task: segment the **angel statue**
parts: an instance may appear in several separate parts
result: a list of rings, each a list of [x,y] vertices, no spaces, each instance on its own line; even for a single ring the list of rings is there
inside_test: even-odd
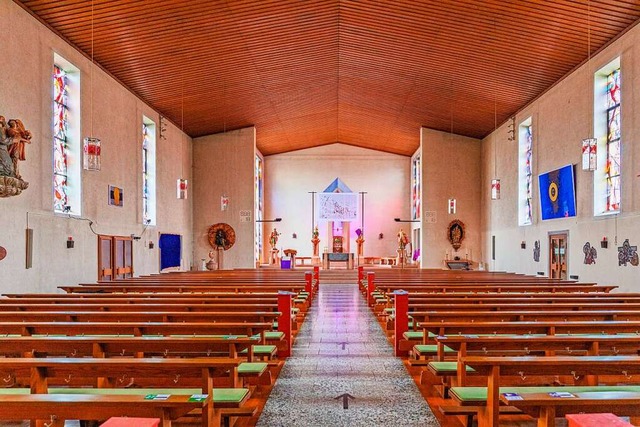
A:
[[[26,130],[21,120],[17,119],[10,119],[8,122],[4,116],[0,116],[0,197],[6,197],[18,195],[30,185],[23,180],[19,172],[18,163],[26,159],[25,152],[25,144],[31,143],[32,135],[30,131]]]

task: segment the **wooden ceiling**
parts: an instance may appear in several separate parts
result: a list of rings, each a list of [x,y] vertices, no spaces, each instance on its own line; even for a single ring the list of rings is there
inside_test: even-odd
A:
[[[266,155],[338,142],[410,156],[418,146],[420,126],[481,138],[587,58],[589,42],[593,53],[640,19],[640,0],[303,0],[14,0],[86,54],[93,54],[96,62],[193,137],[256,125],[259,149]]]

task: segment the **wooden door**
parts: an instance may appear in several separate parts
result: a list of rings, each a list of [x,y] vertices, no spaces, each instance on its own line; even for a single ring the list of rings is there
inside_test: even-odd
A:
[[[114,246],[113,244],[114,250],[114,271],[116,280],[117,279],[131,278],[133,273],[132,252],[132,239],[129,237],[113,236]]]
[[[549,249],[550,271],[550,278],[561,279],[567,279],[567,257],[566,255],[568,251],[567,243],[568,233],[556,233],[549,236]]]
[[[133,277],[133,254],[132,241],[131,237],[99,235],[98,238],[98,280],[115,280]]]
[[[114,280],[113,273],[113,240],[111,236],[98,235],[98,280]]]

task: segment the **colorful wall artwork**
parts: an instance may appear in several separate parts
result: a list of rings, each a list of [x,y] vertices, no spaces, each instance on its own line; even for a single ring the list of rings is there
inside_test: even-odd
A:
[[[567,165],[562,168],[539,175],[540,203],[542,220],[576,216],[576,202],[573,165]]]
[[[633,266],[639,266],[639,259],[637,251],[637,246],[630,246],[629,239],[625,239],[625,240],[622,246],[618,248],[618,260],[619,266],[627,266],[627,263],[629,263]]]
[[[108,204],[113,206],[122,207],[123,205],[123,189],[118,187],[109,185],[108,197]]]
[[[583,245],[584,260],[584,264],[590,265],[596,263],[597,253],[597,251],[595,247],[591,246],[590,242],[586,242],[584,246]]]

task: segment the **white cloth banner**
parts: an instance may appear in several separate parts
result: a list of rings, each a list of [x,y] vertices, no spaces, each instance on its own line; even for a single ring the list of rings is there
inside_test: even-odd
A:
[[[336,221],[353,221],[357,219],[358,199],[358,193],[318,193],[318,217],[321,220]]]

